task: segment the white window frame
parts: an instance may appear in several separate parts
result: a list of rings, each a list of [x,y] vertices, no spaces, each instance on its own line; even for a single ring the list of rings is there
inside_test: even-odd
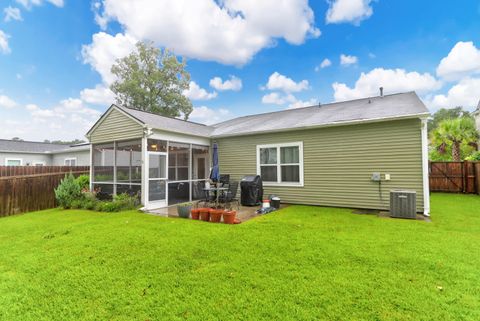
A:
[[[76,157],[72,157],[70,158],[65,158],[64,161],[64,166],[77,166],[77,159]],[[68,165],[66,164],[67,162],[68,160],[71,164],[71,161],[75,161],[75,165],[70,165],[72,164]]]
[[[260,164],[260,149],[265,148],[277,148],[277,164],[270,164],[277,167],[277,182],[272,182],[264,181],[263,184],[265,186],[274,186],[297,187],[304,187],[304,170],[303,147],[303,142],[293,142],[289,143],[269,144],[257,145],[257,155],[256,159],[257,175],[261,175]],[[281,182],[281,165],[291,165],[289,164],[281,164],[280,147],[298,147],[299,151],[299,177],[300,181],[298,183],[294,182]],[[298,165],[296,164],[290,164],[293,165]]]
[[[23,159],[21,158],[5,158],[5,166],[23,166]],[[20,161],[20,165],[8,165],[9,160],[10,161]]]

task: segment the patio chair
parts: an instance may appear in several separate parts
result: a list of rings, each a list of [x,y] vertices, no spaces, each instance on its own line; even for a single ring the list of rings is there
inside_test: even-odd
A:
[[[219,179],[219,183],[223,184],[222,185],[222,186],[227,185],[230,183],[230,174],[221,174]]]
[[[239,182],[237,181],[231,181],[228,186],[228,190],[219,197],[219,201],[222,203],[225,203],[226,207],[231,208],[232,203],[236,203],[237,205],[237,210],[239,210],[240,206],[240,201],[236,197],[238,190]]]

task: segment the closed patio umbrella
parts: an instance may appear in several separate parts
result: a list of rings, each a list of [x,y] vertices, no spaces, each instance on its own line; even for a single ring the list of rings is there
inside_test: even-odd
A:
[[[214,143],[213,146],[212,165],[212,169],[210,175],[210,179],[215,182],[218,182],[220,177],[219,165],[218,158],[218,148],[217,143]]]

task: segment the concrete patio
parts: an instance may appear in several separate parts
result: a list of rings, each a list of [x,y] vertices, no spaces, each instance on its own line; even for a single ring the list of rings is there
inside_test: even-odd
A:
[[[235,205],[232,209],[237,211],[236,217],[242,222],[244,222],[258,216],[264,215],[266,214],[256,214],[256,210],[262,206],[240,206],[239,210]],[[145,213],[167,217],[178,217],[177,211],[177,207],[174,205],[168,207],[146,211]],[[282,204],[281,209],[286,207],[289,205]],[[199,202],[194,202],[196,206]]]

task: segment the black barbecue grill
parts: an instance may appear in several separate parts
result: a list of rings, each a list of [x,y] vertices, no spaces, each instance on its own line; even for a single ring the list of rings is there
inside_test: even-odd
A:
[[[254,206],[262,204],[263,192],[263,185],[262,180],[260,175],[250,175],[242,178],[240,185],[241,187],[241,205],[246,206]]]

